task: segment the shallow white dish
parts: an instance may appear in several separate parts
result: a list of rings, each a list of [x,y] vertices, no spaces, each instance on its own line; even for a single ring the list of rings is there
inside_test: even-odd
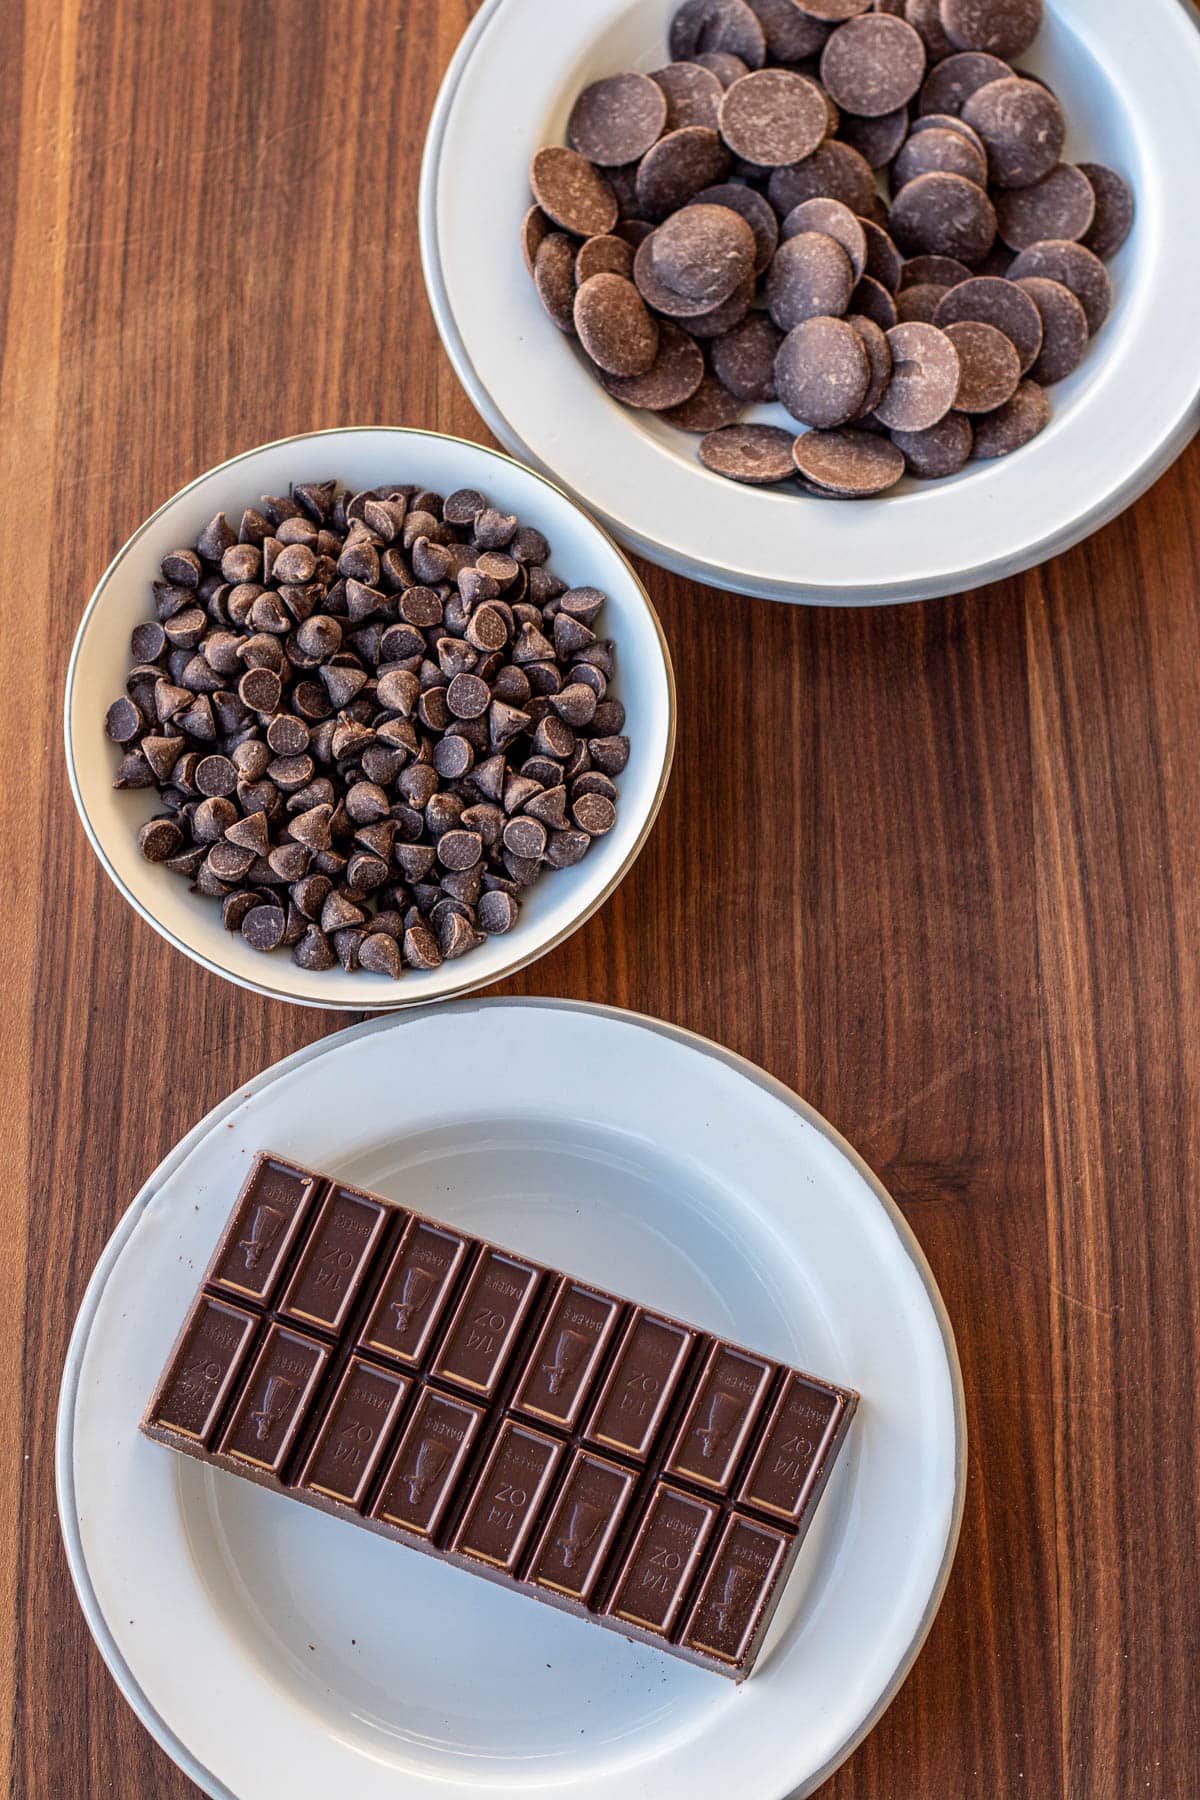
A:
[[[60,1404],[57,1465],[62,1526],[78,1595],[113,1675],[144,1724],[207,1794],[226,1800],[323,1800],[330,1791],[376,1800],[539,1793],[553,1800],[769,1800],[820,1786],[889,1705],[924,1640],[944,1591],[961,1523],[966,1449],[961,1381],[950,1324],[925,1260],[897,1209],[855,1154],[819,1117],[763,1072],[695,1036],[614,1010],[545,1001],[485,1001],[370,1022],[312,1046],[266,1072],[198,1125],[155,1173],[120,1224],[93,1277],[70,1346]],[[862,1390],[863,1403],[755,1676],[741,1689],[164,1450],[138,1436],[137,1423],[253,1152],[265,1145],[379,1190]]]
[[[395,1010],[470,992],[528,965],[566,939],[606,901],[637,858],[657,815],[669,778],[675,739],[675,688],[669,650],[651,601],[633,569],[604,532],[555,486],[501,454],[460,439],[400,428],[349,428],[289,438],[245,453],[200,476],[163,505],[125,544],[101,579],[80,624],[67,675],[65,702],[66,752],[72,792],[91,845],[122,894],[163,937],[210,970],[264,996],[335,1011]],[[239,934],[225,931],[218,903],[191,893],[185,879],[142,858],[135,838],[140,824],[158,809],[158,795],[151,791],[119,792],[111,787],[117,759],[104,731],[105,710],[125,689],[131,629],[151,613],[151,586],[165,552],[190,543],[218,509],[236,516],[265,492],[287,492],[292,484],[333,478],[357,488],[413,479],[446,493],[467,485],[546,534],[552,547],[552,566],[571,585],[593,585],[608,594],[601,629],[617,643],[618,668],[612,691],[626,706],[632,757],[620,781],[618,823],[575,868],[547,873],[526,895],[514,930],[433,971],[404,970],[401,980],[341,970],[305,972],[284,949],[267,956],[253,951]]]
[[[662,66],[672,0],[485,0],[450,66],[431,121],[421,182],[421,237],[427,289],[445,347],[474,405],[504,445],[581,496],[629,548],[683,575],[750,594],[797,602],[863,605],[946,595],[1019,572],[1077,543],[1136,499],[1180,452],[1200,424],[1200,340],[1192,318],[1200,271],[1200,237],[1192,230],[1196,95],[1200,90],[1200,32],[1177,0],[1051,0],[1047,25],[1025,63],[1060,92],[1070,120],[1067,157],[1107,162],[1133,181],[1139,208],[1134,233],[1113,265],[1115,309],[1077,374],[1051,390],[1052,424],[1032,445],[1003,461],[977,464],[947,483],[907,482],[884,499],[852,505],[733,485],[699,466],[695,438],[618,405],[601,390],[580,352],[546,319],[520,258],[518,225],[529,203],[527,165],[540,144],[562,142],[572,99],[588,81],[624,68]],[[759,408],[756,417],[787,425],[781,408]]]

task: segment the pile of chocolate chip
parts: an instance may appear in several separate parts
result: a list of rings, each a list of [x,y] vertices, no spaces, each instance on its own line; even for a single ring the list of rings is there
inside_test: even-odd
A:
[[[521,895],[544,870],[573,866],[616,823],[617,779],[629,757],[622,704],[609,694],[615,647],[594,629],[606,597],[591,586],[569,589],[549,568],[546,537],[464,488],[446,497],[409,484],[350,494],[331,482],[299,485],[244,511],[236,530],[218,513],[190,547],[167,554],[153,588],[154,618],[134,628],[126,692],[107,711],[106,733],[124,752],[114,786],[158,789],[163,808],[138,832],[142,854],[190,880],[193,891],[220,901],[226,926],[259,952],[286,945],[306,970],[360,969],[396,979],[404,966],[429,970],[513,928]]]
[[[936,479],[1025,446],[1050,419],[1045,389],[1075,371],[1112,305],[1105,260],[1118,252],[1133,225],[1134,201],[1125,180],[1105,166],[1062,162],[1067,121],[1047,84],[1011,66],[1032,44],[1042,24],[1043,0],[686,0],[670,24],[670,64],[650,74],[628,71],[593,83],[576,99],[566,145],[542,148],[531,164],[532,207],[523,224],[524,257],[549,317],[578,340],[608,394],[702,437],[699,457],[710,470],[743,483],[787,481],[828,499],[863,497],[886,491],[906,473]],[[741,421],[750,406],[778,401],[806,433]]]

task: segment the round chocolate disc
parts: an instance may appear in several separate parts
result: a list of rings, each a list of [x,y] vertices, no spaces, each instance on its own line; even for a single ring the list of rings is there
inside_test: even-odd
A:
[[[551,222],[535,203],[530,207],[523,220],[521,237],[522,253],[528,273],[532,276],[535,270],[537,252],[545,238],[550,235],[554,228]]]
[[[1011,71],[1007,64],[994,56],[977,53],[962,53],[952,55],[937,63],[931,70],[921,90],[918,102],[919,115],[938,114],[959,115],[970,96],[980,88],[994,81],[1010,78]]]
[[[566,130],[570,145],[591,162],[605,167],[627,164],[638,160],[662,134],[667,122],[667,99],[661,87],[645,74],[629,71],[597,81],[584,89],[575,102]]]
[[[946,332],[958,353],[961,366],[960,384],[954,405],[957,410],[972,415],[992,412],[1012,398],[1021,380],[1020,360],[1011,340],[993,326],[975,321],[965,321],[947,327]]]
[[[669,46],[672,59],[693,60],[699,53],[724,52],[737,56],[751,69],[761,68],[766,60],[766,44],[763,29],[757,17],[744,0],[685,0],[672,19],[669,34]]]
[[[637,178],[637,196],[639,215],[651,219],[661,219],[687,204],[700,190],[724,179],[729,169],[730,158],[716,131],[705,127],[686,127],[662,137],[647,153],[640,163]]]
[[[1014,285],[1026,276],[1037,276],[1060,282],[1076,295],[1084,308],[1090,333],[1094,336],[1104,324],[1112,305],[1112,284],[1105,267],[1093,253],[1081,244],[1059,240],[1047,240],[1031,246],[1020,253],[1009,269],[1009,279]]]
[[[539,150],[532,160],[530,180],[534,197],[546,215],[559,227],[583,237],[605,234],[611,231],[618,219],[618,205],[614,189],[580,153],[565,146],[550,146]]]
[[[1043,0],[941,0],[940,15],[947,36],[959,50],[985,52],[1010,61],[1028,49],[1040,30],[1043,18]]]
[[[898,322],[898,312],[892,293],[879,281],[870,275],[865,275],[857,285],[851,297],[849,312],[863,315],[871,319],[885,331],[889,330]]]
[[[892,354],[885,331],[866,315],[852,314],[847,317],[846,323],[852,326],[862,340],[870,366],[870,384],[858,416],[866,416],[873,413],[890,383],[893,365]]]
[[[624,377],[612,375],[602,370],[598,371],[600,382],[611,396],[627,405],[648,411],[661,412],[683,404],[699,388],[705,372],[703,353],[693,338],[669,320],[660,323],[659,351],[648,372],[640,375]]]
[[[945,418],[929,429],[919,432],[892,431],[892,442],[903,452],[910,473],[921,479],[943,479],[958,473],[970,459],[974,441],[974,431],[971,421],[961,412],[951,411]]]
[[[660,331],[633,282],[617,274],[601,272],[589,278],[579,287],[574,300],[574,324],[581,343],[593,362],[613,376],[637,376],[645,374],[656,360]]]
[[[940,0],[904,0],[902,11],[905,19],[918,31],[925,45],[930,64],[934,64],[951,55],[955,49],[946,34],[940,20]]]
[[[961,373],[958,354],[946,333],[923,321],[897,324],[887,335],[893,359],[893,374],[889,388],[876,409],[876,418],[890,429],[917,431],[927,429],[939,422],[955,404]]]
[[[762,275],[770,265],[779,241],[779,224],[773,209],[765,197],[754,189],[735,182],[726,182],[701,190],[688,204],[709,204],[727,207],[740,214],[751,228],[756,244],[755,275]]]
[[[935,322],[941,329],[962,321],[976,321],[992,325],[1008,337],[1016,348],[1023,375],[1031,369],[1042,347],[1042,326],[1036,305],[1012,282],[998,277],[975,277],[948,290],[939,306]]]
[[[972,278],[972,271],[955,258],[932,255],[923,255],[911,258],[904,264],[900,284],[902,288],[911,285],[931,284],[946,290]]]
[[[712,310],[710,302],[676,294],[655,271],[654,252],[657,235],[656,230],[638,246],[634,258],[634,281],[644,300],[651,309],[668,317],[688,319],[702,316]]]
[[[927,62],[924,43],[914,27],[901,18],[878,12],[852,18],[832,33],[821,56],[821,80],[837,105],[858,116],[876,117],[893,112],[905,105],[919,92]]]
[[[717,130],[720,106],[724,91],[721,83],[713,73],[693,62],[675,62],[653,72],[651,78],[663,91],[667,105],[666,130],[671,132],[692,125]]]
[[[626,241],[635,251],[646,238],[651,235],[655,227],[647,221],[635,218],[630,218],[619,221],[614,234]]]
[[[716,77],[722,89],[726,89],[750,71],[748,64],[739,57],[724,51],[703,52],[693,59],[698,67],[705,69]]]
[[[537,292],[547,313],[560,330],[570,335],[574,334],[574,314],[576,241],[564,232],[553,232],[540,243],[536,257],[534,275]]]
[[[784,337],[765,313],[755,311],[747,316],[743,322],[713,341],[711,348],[712,365],[716,375],[727,390],[744,403],[766,403],[776,400],[775,360]]]
[[[718,128],[726,144],[741,158],[759,167],[775,168],[799,162],[813,153],[828,134],[828,114],[820,88],[806,77],[784,69],[761,69],[734,83],[723,95]]]
[[[1024,188],[1003,190],[997,197],[996,206],[1000,235],[1017,252],[1046,239],[1079,241],[1084,239],[1095,218],[1096,196],[1088,178],[1079,168],[1061,162],[1038,182]]]
[[[1034,302],[1042,319],[1043,341],[1041,352],[1031,371],[1033,379],[1044,388],[1069,376],[1080,365],[1090,340],[1086,314],[1078,298],[1059,282],[1041,277],[1024,277],[1017,284]]]
[[[897,316],[900,322],[917,320],[932,324],[945,289],[938,284],[918,282],[901,287],[896,297]]]
[[[773,485],[793,475],[792,434],[776,426],[738,424],[715,431],[704,438],[700,446],[700,459],[707,468],[729,479],[749,485]]]
[[[686,298],[705,301],[707,309],[717,306],[753,275],[756,251],[753,233],[744,218],[727,207],[708,204],[690,204],[666,220],[653,236],[650,253],[655,275],[671,289]]]
[[[955,258],[969,265],[977,264],[991,249],[996,235],[996,215],[991,200],[983,189],[961,175],[935,172],[918,176],[902,188],[895,198],[891,215],[891,230],[899,247],[908,254],[937,254]]]
[[[1013,76],[981,87],[965,103],[961,116],[977,131],[985,145],[993,184],[1000,187],[1027,187],[1048,175],[1060,159],[1065,139],[1065,118],[1061,107],[1053,95],[1038,82]]]
[[[613,273],[632,280],[634,248],[623,238],[610,234],[588,239],[580,247],[576,258],[575,271],[576,282],[580,285],[597,273]]]
[[[830,28],[828,24],[811,16],[792,0],[746,0],[759,20],[764,33],[768,61],[773,63],[794,64],[819,54],[828,37]]]
[[[850,260],[856,282],[864,275],[867,263],[867,240],[863,222],[840,201],[821,198],[803,202],[787,215],[781,227],[781,236],[785,241],[804,232],[815,232],[832,238],[842,246]]]
[[[901,282],[904,265],[904,260],[889,233],[878,225],[866,220],[861,220],[867,244],[866,274],[879,282],[890,292],[895,292]]]
[[[932,113],[917,117],[912,123],[910,135],[918,135],[931,130],[949,130],[957,133],[973,145],[982,155],[986,155],[982,141],[977,132],[959,116],[947,113],[942,114]]]
[[[699,434],[706,434],[736,423],[745,412],[745,403],[729,392],[714,374],[706,372],[696,392],[679,406],[667,410],[660,415],[668,423],[684,431]]]
[[[847,311],[855,285],[854,274],[849,256],[839,243],[822,233],[805,232],[780,244],[767,277],[765,293],[767,310],[781,331],[788,332],[803,321],[821,316],[838,318]]]
[[[874,117],[861,117],[848,113],[843,116],[840,127],[841,139],[859,152],[873,169],[881,169],[893,160],[909,134],[910,118],[908,107],[903,106],[895,111]]]
[[[808,157],[796,165],[775,170],[770,179],[767,195],[781,218],[804,200],[817,197],[839,199],[856,214],[869,216],[871,205],[878,197],[874,172],[863,156],[847,144],[829,138]]]
[[[800,10],[816,20],[832,24],[840,23],[870,10],[873,0],[793,0]]]
[[[860,414],[872,383],[871,363],[863,338],[853,325],[843,320],[820,316],[797,326],[784,340],[776,357],[775,376],[778,398],[790,415],[802,424],[816,428],[831,428],[848,422]]]
[[[896,158],[892,171],[893,195],[918,176],[933,173],[949,173],[959,175],[981,187],[987,187],[987,163],[985,153],[964,134],[949,128],[925,129],[910,136]]]
[[[975,436],[973,456],[976,460],[994,459],[1010,454],[1026,445],[1042,431],[1049,422],[1050,412],[1046,397],[1041,387],[1031,379],[1024,379],[1015,394],[1002,408],[974,420]]]
[[[814,430],[799,436],[792,445],[795,467],[811,482],[830,493],[844,496],[865,497],[881,493],[894,486],[905,474],[905,459],[902,453],[887,437],[866,430]]]
[[[1091,226],[1082,241],[1096,255],[1106,261],[1116,255],[1128,237],[1133,225],[1135,213],[1134,197],[1129,187],[1120,175],[1103,165],[1087,162],[1078,165],[1092,187],[1096,203],[1095,217]]]
[[[696,337],[705,340],[718,338],[731,330],[745,319],[756,296],[757,282],[751,273],[742,284],[724,301],[710,311],[687,318],[687,330]]]

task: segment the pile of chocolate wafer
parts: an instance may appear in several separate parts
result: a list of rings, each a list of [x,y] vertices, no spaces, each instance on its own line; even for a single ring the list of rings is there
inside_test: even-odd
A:
[[[591,83],[575,100],[564,144],[539,149],[529,174],[534,202],[523,223],[523,255],[549,317],[580,346],[608,395],[700,437],[699,458],[714,473],[745,484],[786,484],[828,498],[872,497],[904,477],[943,478],[1026,446],[1051,418],[1046,389],[1076,372],[1113,304],[1107,267],[1133,228],[1134,198],[1122,175],[1102,165],[1063,161],[1068,120],[1047,84],[1017,67],[1043,25],[1043,0],[684,0],[669,26],[669,63],[648,73],[628,70]],[[777,402],[802,432],[746,416]]]

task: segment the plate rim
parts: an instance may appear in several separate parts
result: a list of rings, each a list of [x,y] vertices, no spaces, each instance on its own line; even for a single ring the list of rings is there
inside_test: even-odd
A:
[[[678,688],[670,644],[652,597],[622,545],[582,500],[557,483],[549,472],[505,451],[450,433],[402,425],[376,424],[332,427],[291,434],[250,447],[198,473],[162,502],[119,547],[96,583],[76,628],[63,685],[62,720],[68,780],[77,816],[99,864],[124,900],[166,943],[215,976],[263,998],[298,1007],[343,1014],[369,1013],[389,1015],[455,1001],[518,974],[565,943],[606,905],[637,863],[656,823],[671,780],[678,739]],[[449,443],[513,466],[548,488],[611,546],[642,600],[659,647],[666,687],[666,738],[663,765],[645,819],[625,858],[602,890],[557,932],[497,974],[468,976],[444,992],[386,999],[374,994],[353,1000],[326,1000],[290,992],[240,976],[177,935],[132,892],[112,862],[86,806],[77,771],[72,717],[76,679],[85,641],[107,589],[120,564],[166,512],[205,481],[265,452],[335,436],[372,435],[381,432]]]
[[[212,1800],[240,1800],[201,1763],[148,1700],[111,1633],[93,1587],[78,1527],[74,1471],[74,1425],[83,1358],[100,1300],[116,1262],[150,1202],[205,1135],[263,1087],[349,1041],[395,1028],[403,1018],[393,1011],[324,1035],[261,1071],[218,1103],[178,1141],[151,1173],[113,1228],[90,1278],[72,1328],[60,1388],[55,1437],[55,1481],[60,1530],[73,1586],[98,1650],[125,1700],[160,1747]],[[942,1604],[958,1548],[966,1505],[968,1436],[964,1383],[952,1322],[931,1267],[915,1233],[891,1194],[850,1142],[806,1100],[765,1069],[706,1036],[664,1020],[608,1004],[557,998],[514,996],[450,1002],[454,1012],[468,1013],[480,1007],[559,1010],[637,1026],[718,1060],[791,1109],[849,1161],[881,1205],[928,1298],[942,1341],[952,1393],[955,1429],[953,1502],[939,1570],[910,1643],[875,1705],[823,1766],[799,1788],[779,1795],[777,1800],[800,1800],[813,1793],[853,1754],[892,1705],[924,1646]]]
[[[1200,430],[1200,383],[1198,379],[1184,394],[1173,425],[1130,471],[1076,518],[1009,553],[947,576],[936,573],[913,581],[815,587],[764,578],[713,563],[646,538],[601,506],[594,496],[568,489],[578,503],[594,513],[617,542],[665,570],[703,584],[785,604],[860,607],[913,603],[960,594],[1027,572],[1080,544],[1131,507],[1181,455]],[[439,88],[427,131],[418,187],[418,235],[426,293],[443,348],[471,404],[509,452],[531,468],[561,482],[564,478],[539,458],[493,400],[462,337],[450,299],[440,253],[437,214],[443,143],[459,86],[481,40],[506,0],[484,0],[457,46]],[[1178,12],[1194,31],[1200,24],[1200,14],[1193,0],[1157,0],[1167,18]]]

